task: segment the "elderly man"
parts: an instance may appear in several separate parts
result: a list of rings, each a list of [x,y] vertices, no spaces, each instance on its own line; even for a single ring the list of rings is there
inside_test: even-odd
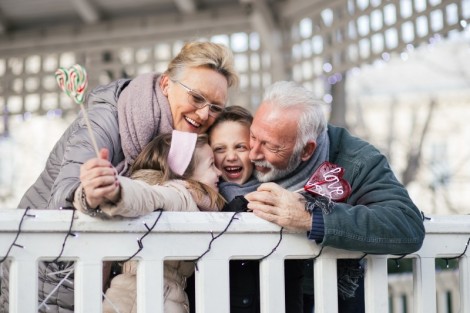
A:
[[[229,201],[238,195],[245,195],[250,210],[259,217],[287,228],[306,231],[308,238],[324,246],[375,254],[406,254],[418,250],[422,244],[425,232],[420,212],[410,198],[406,190],[393,173],[384,155],[367,142],[352,136],[344,129],[327,124],[321,105],[308,90],[292,82],[278,82],[269,87],[255,115],[250,131],[250,158],[255,166],[255,178],[241,186],[231,183],[221,183],[221,192]],[[342,202],[331,201],[325,197],[303,197],[294,191],[302,188],[312,174],[326,160],[345,169],[344,178],[351,185],[351,194]],[[357,271],[359,261],[338,263],[338,271],[349,275],[339,293],[339,312],[364,312],[363,285],[363,274]],[[286,312],[302,313],[302,285],[303,266],[297,261],[287,261],[286,266]],[[245,299],[244,291],[251,282],[241,282],[242,277],[250,278],[243,266],[235,263],[232,268],[237,274],[232,274],[232,313],[237,312],[235,299]],[[258,308],[255,304],[252,310],[238,312],[258,312]],[[257,302],[257,295],[245,295]],[[256,279],[251,277],[252,283],[256,285]],[[237,286],[244,286],[242,291]]]

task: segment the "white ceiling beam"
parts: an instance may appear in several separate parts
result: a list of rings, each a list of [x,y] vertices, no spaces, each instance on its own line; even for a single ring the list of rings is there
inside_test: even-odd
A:
[[[301,17],[305,16],[306,11],[310,15],[314,14],[339,3],[344,3],[344,0],[311,0],[307,1],[303,0],[290,0],[284,2],[280,4],[279,9],[279,13],[282,17],[287,19],[297,17]]]
[[[181,14],[166,14],[162,16],[121,18],[110,21],[103,21],[78,28],[73,25],[54,27],[17,32],[14,36],[0,36],[0,57],[28,55],[33,51],[37,53],[47,53],[51,51],[89,51],[94,49],[98,51],[106,47],[112,48],[117,47],[137,45],[154,42],[160,40],[172,40],[176,38],[187,39],[194,39],[194,33],[196,29],[199,36],[209,36],[222,33],[241,32],[250,32],[250,18],[245,10],[239,6],[230,6],[216,11],[210,10],[199,10],[190,18],[181,18]]]
[[[271,56],[271,65],[273,77],[273,81],[286,79],[284,61],[282,53],[282,40],[280,28],[275,21],[272,11],[270,10],[265,1],[258,0],[251,3],[253,10],[251,16],[251,23],[254,30],[259,33],[263,47],[266,48]]]
[[[174,0],[175,3],[179,11],[185,14],[191,14],[195,13],[197,9],[196,5],[195,0]]]
[[[96,7],[91,4],[88,0],[71,0],[71,1],[77,12],[83,21],[87,24],[93,24],[98,22],[101,18],[100,14],[96,8]]]

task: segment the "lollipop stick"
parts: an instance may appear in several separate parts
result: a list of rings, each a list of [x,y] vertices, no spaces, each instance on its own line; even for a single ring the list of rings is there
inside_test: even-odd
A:
[[[97,156],[97,158],[100,158],[99,150],[97,145],[95,137],[92,131],[91,124],[89,120],[87,112],[84,107],[82,103],[80,103],[80,106],[86,123],[91,140]]]
[[[79,104],[84,117],[93,146],[97,156],[99,158],[100,156],[97,144],[94,135],[92,131],[91,124],[84,106],[83,105],[85,92],[88,82],[87,77],[87,73],[84,67],[78,64],[76,64],[71,67],[72,68],[66,69],[62,67],[56,70],[55,75],[56,80],[60,88],[71,98],[78,104]]]

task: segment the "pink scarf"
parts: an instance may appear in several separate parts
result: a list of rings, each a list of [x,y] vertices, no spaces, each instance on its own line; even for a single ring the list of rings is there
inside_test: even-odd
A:
[[[161,133],[170,133],[173,129],[173,121],[170,106],[167,98],[163,93],[159,84],[161,75],[153,73],[139,75],[139,76],[133,79],[120,95],[118,101],[118,118],[122,149],[125,157],[116,167],[118,173],[123,175],[128,176],[130,167],[137,156],[148,143],[157,135]]]

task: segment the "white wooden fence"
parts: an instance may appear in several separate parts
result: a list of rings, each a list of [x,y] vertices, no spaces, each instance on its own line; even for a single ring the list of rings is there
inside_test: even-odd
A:
[[[460,312],[460,301],[459,278],[459,274],[458,270],[444,270],[436,272],[436,289],[437,313],[455,313]],[[408,313],[413,312],[413,273],[404,273],[402,274],[395,274],[389,275],[389,299],[392,303],[392,308],[391,312],[396,313]]]
[[[152,296],[164,293],[162,280],[154,277],[163,277],[163,261],[170,259],[196,259],[207,250],[212,239],[225,229],[234,213],[177,213],[163,212],[157,224],[149,234],[143,237],[159,216],[159,211],[138,219],[99,220],[76,212],[72,230],[76,237],[69,236],[64,247],[61,260],[75,260],[75,312],[87,313],[100,312],[102,297],[101,285],[103,260],[124,259],[134,254],[138,249],[137,239],[142,238],[143,248],[136,257],[139,261],[138,278],[138,312],[163,312],[163,297]],[[24,210],[0,210],[0,260],[6,255],[11,244],[15,242],[9,253],[9,258],[13,261],[10,274],[10,313],[28,313],[37,311],[37,260],[53,260],[59,255],[65,238],[69,231],[72,211],[64,210],[29,210],[21,223],[21,232],[16,238]],[[257,218],[250,213],[239,213],[224,234],[212,241],[210,250],[199,260],[196,275],[196,313],[229,313],[229,259],[258,259],[270,253],[280,240],[280,227]],[[413,312],[426,313],[437,312],[435,259],[455,257],[463,253],[470,236],[470,216],[435,216],[425,223],[427,234],[422,249],[405,257],[413,259]],[[318,246],[306,239],[306,235],[285,232],[277,249],[260,263],[260,281],[261,309],[263,313],[284,312],[284,260],[310,258],[318,254],[320,250]],[[314,266],[316,313],[337,313],[337,288],[336,259],[362,257],[363,253],[354,253],[325,247]],[[388,312],[389,302],[387,259],[397,256],[377,255],[367,255],[365,286],[366,313]],[[461,297],[455,312],[470,313],[470,247],[459,259],[459,289]]]

